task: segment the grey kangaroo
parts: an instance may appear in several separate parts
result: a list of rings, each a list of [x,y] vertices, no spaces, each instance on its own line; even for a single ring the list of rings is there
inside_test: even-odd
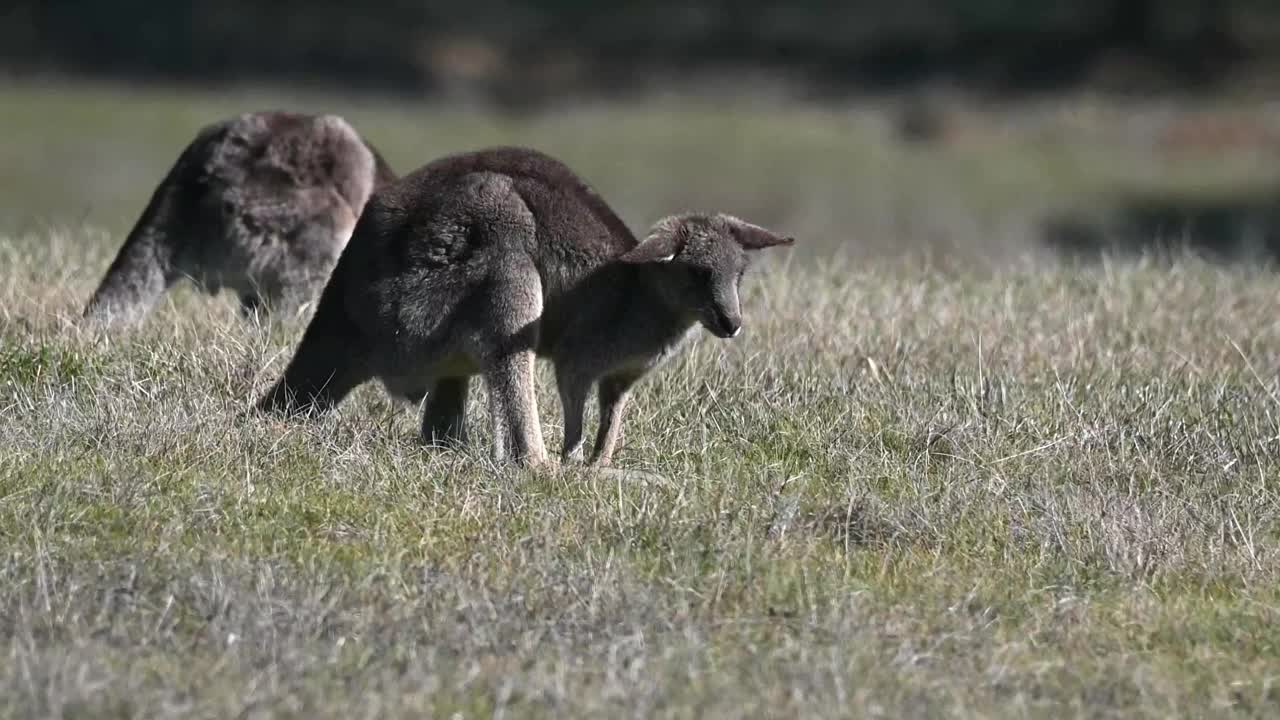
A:
[[[394,172],[343,118],[279,112],[249,113],[206,126],[188,145],[154,193],[83,313],[92,320],[125,325],[142,319],[165,291],[183,276],[194,280],[211,295],[225,286],[238,293],[244,312],[273,306],[286,311],[316,296],[346,243],[358,217],[375,187],[395,179]]]
[[[597,380],[601,422],[590,462],[608,465],[618,440],[624,405],[636,380],[671,356],[697,323],[723,339],[737,336],[742,326],[738,287],[752,251],[795,241],[727,215],[686,214],[664,218],[639,242],[597,193],[562,163],[537,151],[521,148],[495,148],[442,158],[374,193],[323,292],[314,316],[281,380],[258,402],[258,409],[292,414],[331,408],[362,382],[377,377],[392,394],[415,400],[427,397],[422,419],[423,437],[434,445],[465,442],[465,404],[470,376],[481,374],[489,390],[494,460],[538,464],[546,458],[536,405],[533,370],[536,355],[552,359],[565,421],[564,459],[582,459],[583,419],[588,393]]]

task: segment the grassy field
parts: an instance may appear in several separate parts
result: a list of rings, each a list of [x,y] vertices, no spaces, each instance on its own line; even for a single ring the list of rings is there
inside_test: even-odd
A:
[[[636,392],[614,474],[572,469],[534,474],[489,466],[484,434],[468,452],[433,452],[417,445],[414,414],[369,385],[328,419],[294,424],[246,412],[282,367],[306,319],[242,322],[229,298],[212,301],[181,288],[136,332],[114,338],[76,326],[78,312],[148,192],[196,124],[265,95],[6,87],[0,188],[0,477],[0,715],[11,717],[819,717],[1274,717],[1280,706],[1280,326],[1274,321],[1280,278],[1269,270],[1179,262],[1113,263],[1075,269],[1041,259],[1019,224],[1030,209],[1116,182],[1215,183],[1262,177],[1255,160],[1226,158],[1213,173],[1197,177],[1185,156],[1167,160],[1125,145],[1057,144],[1025,138],[923,152],[884,141],[872,112],[664,106],[580,108],[558,117],[497,121],[475,112],[350,99],[351,113],[402,170],[450,148],[526,138],[574,160],[635,226],[687,204],[713,203],[797,234],[809,247],[765,266],[746,282],[744,336],[728,343],[706,335]],[[539,396],[549,443],[557,443],[560,419],[545,367]],[[953,254],[1002,262],[954,268]],[[932,258],[889,256],[904,245]]]

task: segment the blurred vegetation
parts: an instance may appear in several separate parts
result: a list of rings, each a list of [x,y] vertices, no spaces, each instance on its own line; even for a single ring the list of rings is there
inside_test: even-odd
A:
[[[637,232],[665,214],[685,210],[724,210],[784,229],[802,239],[794,255],[798,261],[846,253],[861,258],[923,253],[937,262],[1000,266],[1049,249],[1073,256],[1094,256],[1111,247],[1140,250],[1151,244],[1198,246],[1224,258],[1280,260],[1280,122],[1264,98],[1134,102],[1077,93],[1052,98],[987,104],[941,103],[930,140],[903,133],[899,101],[762,104],[751,96],[713,101],[682,97],[562,105],[546,112],[507,114],[459,103],[342,91],[311,91],[267,86],[209,90],[108,82],[41,82],[0,82],[5,134],[0,154],[0,235],[27,236],[89,227],[118,235],[131,228],[159,180],[202,125],[246,110],[275,107],[345,115],[403,173],[446,153],[498,144],[528,144],[561,158],[590,181]]]
[[[326,0],[194,0],[169,4],[138,0],[12,0],[0,9],[0,62],[14,72],[53,71],[185,81],[295,81],[436,93],[478,93],[500,99],[535,99],[575,92],[624,91],[679,74],[749,68],[784,74],[790,86],[816,93],[945,82],[992,91],[1050,90],[1083,85],[1135,90],[1215,87],[1244,77],[1256,82],[1280,57],[1280,4],[1263,0],[1081,0],[1071,3],[1025,3],[1014,0],[861,0],[836,4],[810,0],[782,3],[753,0],[669,0],[612,2],[475,0],[468,2],[377,0],[358,4]]]

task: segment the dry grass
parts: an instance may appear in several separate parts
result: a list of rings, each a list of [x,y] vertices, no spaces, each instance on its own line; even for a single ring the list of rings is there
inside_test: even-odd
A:
[[[638,391],[617,463],[635,474],[526,473],[489,467],[482,435],[474,452],[434,453],[416,444],[413,414],[365,387],[332,418],[292,424],[244,412],[282,366],[302,321],[257,326],[238,320],[232,303],[179,292],[136,334],[112,338],[80,330],[73,321],[119,238],[95,232],[41,231],[0,241],[0,715],[62,717],[831,716],[1153,717],[1274,716],[1280,708],[1280,386],[1280,326],[1273,321],[1280,279],[1269,271],[1219,268],[1190,260],[1078,270],[1028,265],[975,274],[892,260],[776,263],[748,280],[746,334],[731,343],[705,337]],[[545,375],[541,397],[550,442],[559,438],[559,416]]]
[[[77,331],[70,320],[107,254],[78,257],[69,238],[6,265],[0,359],[0,528],[9,550],[0,569],[0,635],[7,645],[0,692],[13,716],[306,714],[312,716],[489,714],[730,716],[768,714],[1148,715],[1275,712],[1280,656],[1275,638],[1279,530],[1276,374],[1280,332],[1270,318],[1278,282],[1269,274],[1232,273],[1196,264],[1099,272],[1011,271],[981,280],[892,266],[763,272],[751,285],[749,335],[731,344],[707,338],[644,387],[630,414],[620,465],[657,474],[649,479],[575,471],[535,476],[488,467],[482,449],[470,454],[432,453],[414,444],[414,418],[369,387],[332,419],[294,425],[241,413],[280,366],[297,324],[258,328],[238,321],[231,306],[181,294],[137,336],[114,340]],[[544,384],[545,423],[554,439],[559,420]]]

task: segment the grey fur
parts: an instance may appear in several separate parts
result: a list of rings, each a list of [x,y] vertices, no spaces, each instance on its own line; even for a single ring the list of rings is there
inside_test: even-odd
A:
[[[298,413],[331,408],[359,383],[378,377],[392,394],[414,399],[428,397],[423,413],[423,436],[435,445],[465,442],[465,403],[470,375],[482,375],[490,391],[495,459],[537,463],[546,458],[532,382],[535,355],[552,359],[565,418],[564,458],[580,459],[583,448],[583,416],[589,390],[598,382],[602,418],[591,462],[608,464],[619,439],[623,409],[634,382],[670,357],[697,323],[721,337],[733,337],[741,327],[738,287],[751,250],[794,242],[731,216],[690,214],[664,218],[640,243],[591,188],[558,161],[527,148],[498,148],[443,158],[375,193],[325,288],[313,319],[282,379],[258,402],[259,409]]]
[[[343,118],[331,115],[315,116],[281,112],[249,113],[205,127],[186,148],[158,187],[84,311],[88,319],[123,324],[142,319],[170,285],[187,276],[213,295],[225,286],[238,294],[246,312],[268,307],[288,310],[314,297],[338,258],[368,198],[376,186],[396,179],[392,170]]]

